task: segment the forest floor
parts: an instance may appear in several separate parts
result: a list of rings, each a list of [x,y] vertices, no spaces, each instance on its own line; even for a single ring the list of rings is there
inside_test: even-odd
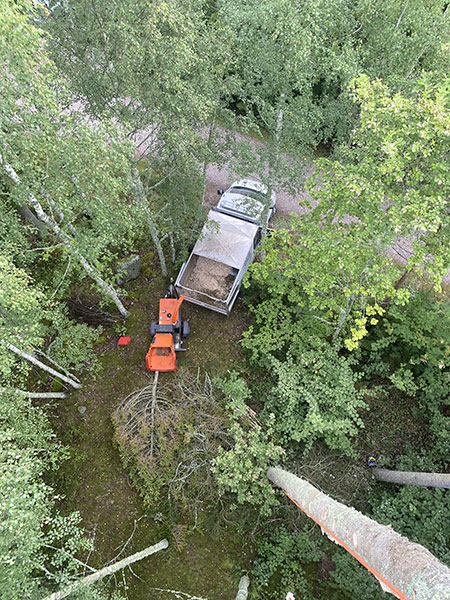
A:
[[[132,314],[124,326],[104,330],[98,349],[102,369],[96,378],[83,377],[83,390],[73,393],[53,411],[53,422],[59,439],[71,449],[71,457],[59,472],[56,481],[57,492],[65,496],[60,504],[64,512],[79,510],[85,530],[94,538],[95,549],[91,556],[80,558],[96,568],[131,554],[168,537],[169,548],[138,563],[124,573],[129,600],[158,600],[174,596],[157,590],[179,590],[197,597],[221,600],[234,598],[241,573],[250,568],[252,557],[249,542],[237,533],[235,527],[228,527],[214,515],[195,530],[189,529],[173,515],[168,515],[163,506],[147,511],[123,465],[114,438],[111,416],[118,405],[127,395],[152,383],[154,375],[145,369],[145,356],[150,342],[149,323],[156,318],[160,298],[166,289],[166,283],[160,275],[152,253],[143,256],[140,278],[126,285],[125,303]],[[362,414],[366,426],[357,440],[356,460],[316,447],[307,458],[300,458],[296,468],[314,484],[343,501],[364,510],[366,496],[371,484],[371,476],[365,465],[366,454],[389,457],[404,453],[408,446],[422,444],[425,428],[411,409],[411,403],[399,393],[397,398],[367,398],[371,410]],[[200,370],[217,377],[233,369],[251,378],[239,341],[250,320],[243,301],[239,297],[229,318],[188,303],[183,304],[183,318],[189,318],[192,332],[185,345],[187,351],[178,355],[178,369],[196,374]],[[118,335],[129,335],[133,340],[128,347],[117,347]],[[160,382],[175,375],[162,372]],[[116,582],[124,584],[120,573]]]
[[[82,390],[73,393],[53,411],[53,423],[59,439],[71,449],[71,457],[59,472],[55,481],[57,492],[63,495],[60,505],[64,512],[79,510],[85,530],[94,539],[95,551],[89,556],[81,559],[96,568],[134,553],[167,537],[170,547],[134,565],[133,572],[127,569],[124,573],[129,600],[159,600],[175,596],[157,590],[179,590],[197,598],[223,600],[235,597],[240,575],[251,567],[252,558],[249,542],[237,533],[235,527],[226,527],[214,514],[208,526],[190,529],[174,515],[169,516],[163,507],[147,510],[123,466],[114,438],[111,416],[121,401],[132,392],[151,384],[154,375],[145,369],[145,356],[150,342],[149,325],[157,316],[159,300],[168,285],[160,275],[153,252],[142,256],[141,274],[137,280],[127,284],[125,302],[131,314],[125,325],[105,330],[97,348],[102,369],[96,378],[84,376]],[[396,398],[367,398],[371,410],[362,414],[366,426],[357,440],[356,460],[316,447],[307,458],[300,458],[296,468],[315,485],[342,501],[364,510],[366,496],[371,484],[371,476],[365,465],[366,454],[389,457],[404,453],[407,447],[423,443],[425,427],[412,413],[408,399],[399,394]],[[185,344],[187,351],[178,355],[179,370],[197,374],[199,369],[213,376],[222,375],[232,369],[249,375],[239,341],[250,320],[243,300],[239,297],[229,318],[188,303],[183,304],[183,318],[190,318],[191,335]],[[132,339],[130,346],[117,347],[118,335],[129,335]],[[161,373],[160,381],[173,377],[173,373]],[[118,574],[116,583],[123,585],[122,574]]]
[[[128,394],[151,383],[154,375],[145,368],[145,355],[148,349],[150,321],[156,318],[160,298],[167,286],[151,265],[146,265],[140,278],[126,285],[128,296],[126,300],[131,315],[121,333],[132,337],[131,345],[124,347],[116,346],[119,334],[112,330],[105,331],[98,348],[102,369],[96,379],[83,378],[83,390],[70,394],[67,400],[54,410],[54,425],[59,439],[71,449],[71,457],[60,471],[56,482],[58,493],[65,494],[60,507],[65,511],[79,510],[87,533],[94,537],[95,550],[90,557],[84,557],[90,565],[98,568],[115,559],[122,558],[157,542],[166,536],[169,540],[169,548],[132,566],[135,575],[128,570],[124,573],[129,597],[135,600],[156,600],[163,597],[155,588],[178,590],[197,596],[218,599],[228,599],[235,596],[241,572],[250,566],[238,535],[223,525],[214,533],[197,530],[186,532],[184,526],[157,510],[150,512],[145,509],[122,464],[118,449],[114,443],[111,416],[117,406]],[[183,318],[190,318],[192,334],[186,343],[187,351],[178,355],[179,369],[197,373],[198,369],[217,375],[224,374],[230,367],[241,371],[243,364],[239,341],[247,322],[242,302],[239,298],[229,318],[187,303],[183,307]],[[160,379],[171,377],[173,373],[161,373]],[[127,545],[123,546],[134,532]]]

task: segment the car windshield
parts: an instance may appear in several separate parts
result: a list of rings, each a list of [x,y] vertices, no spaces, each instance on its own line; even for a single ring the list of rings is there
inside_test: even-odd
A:
[[[229,193],[237,194],[247,196],[254,199],[264,203],[266,199],[266,195],[261,192],[251,189],[243,187],[239,187],[235,186],[237,187],[232,187],[229,191]]]

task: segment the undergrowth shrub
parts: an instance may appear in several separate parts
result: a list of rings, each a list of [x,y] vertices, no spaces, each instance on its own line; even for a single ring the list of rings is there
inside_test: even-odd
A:
[[[47,596],[46,591],[66,586],[71,581],[82,575],[76,555],[92,549],[91,541],[86,538],[80,526],[81,518],[77,511],[66,516],[58,512],[55,504],[59,498],[52,487],[44,480],[44,476],[57,469],[61,462],[67,458],[68,452],[55,439],[44,411],[12,390],[4,389],[0,391],[0,500],[0,597],[4,600],[14,600]],[[92,588],[85,597],[101,599],[100,593],[96,594],[96,589]]]
[[[364,425],[359,412],[368,407],[363,399],[365,393],[356,387],[361,376],[352,370],[353,361],[339,354],[335,349],[325,344],[318,343],[315,348],[305,350],[294,358],[290,354],[284,362],[272,358],[272,365],[276,380],[273,390],[264,401],[263,415],[274,414],[275,418],[273,427],[275,435],[283,447],[287,448],[291,443],[302,443],[305,453],[310,450],[315,441],[322,440],[330,449],[342,451],[349,455],[353,454],[351,442]]]
[[[236,373],[231,373],[227,379],[216,380],[216,384],[225,395],[227,406],[232,422],[229,432],[232,439],[232,445],[228,449],[221,447],[213,463],[212,471],[215,475],[222,493],[231,493],[232,501],[231,508],[235,508],[235,502],[239,505],[249,504],[257,507],[261,514],[265,516],[269,515],[273,507],[277,506],[279,502],[266,474],[268,467],[277,464],[285,454],[284,450],[272,440],[273,418],[269,417],[266,427],[261,426],[254,413],[248,406],[245,401],[250,398],[251,393],[245,382],[238,377]]]
[[[430,449],[436,459],[447,455],[450,442],[450,420],[449,416],[450,398],[450,303],[444,299],[436,300],[430,293],[420,292],[415,294],[405,306],[392,305],[380,322],[363,341],[357,355],[364,363],[364,369],[367,376],[378,376],[383,378],[385,389],[396,388],[413,399],[413,406],[421,417],[428,422],[430,431],[435,441],[435,447]]]
[[[257,538],[256,543],[258,555],[253,565],[252,572],[254,583],[252,598],[259,598],[263,600],[268,600],[274,598],[285,598],[288,592],[292,593],[295,598],[301,598],[305,600],[314,600],[312,578],[304,568],[318,562],[322,554],[315,541],[311,538],[308,525],[299,531],[290,531],[286,526],[282,525],[263,533]]]

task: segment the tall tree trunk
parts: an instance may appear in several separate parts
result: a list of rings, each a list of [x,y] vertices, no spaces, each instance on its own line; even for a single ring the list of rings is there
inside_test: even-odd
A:
[[[25,221],[34,225],[38,231],[38,235],[41,239],[48,235],[48,231],[44,224],[38,219],[26,204],[24,204],[19,209],[20,213],[25,220]]]
[[[332,541],[343,547],[378,579],[384,591],[388,591],[403,600],[447,600],[450,587],[450,569],[438,561],[428,550],[393,531],[391,527],[381,525],[357,511],[334,500],[304,480],[278,467],[268,469],[267,475],[271,482],[282,489],[285,493],[305,514],[316,522]]]
[[[207,176],[206,178],[208,163],[209,165],[208,155],[211,147],[211,143],[213,138],[213,133],[215,129],[216,108],[213,113],[213,114],[208,133],[207,144],[206,148],[207,152],[204,159],[203,164],[202,174],[203,180],[202,205],[205,201],[205,199],[207,180]]]
[[[80,389],[83,386],[79,382],[74,380],[46,365],[37,359],[34,355],[27,352],[21,350],[12,344],[4,340],[0,340],[0,344],[1,343],[6,346],[9,350],[13,352],[17,355],[27,360],[36,366],[44,370],[50,374],[58,378],[67,383],[76,389]]]
[[[418,472],[410,472],[396,471],[375,467],[371,469],[376,479],[383,482],[405,485],[415,485],[429,487],[450,488],[450,474],[440,473]]]
[[[51,196],[43,189],[41,189],[40,192],[46,199],[49,205],[55,212],[59,218],[59,222],[58,225],[61,225],[64,220],[64,214],[62,210],[57,205]],[[73,236],[76,237],[77,233],[74,227],[69,223],[68,223],[67,227]],[[53,214],[52,217],[53,219]]]
[[[347,318],[351,311],[353,306],[356,299],[356,295],[352,294],[348,299],[345,309],[340,309],[340,314],[339,318],[338,323],[333,333],[332,344],[335,344],[341,332]]]
[[[16,388],[10,388],[0,387],[0,393],[4,392],[8,392],[22,396],[26,398],[33,399],[59,399],[66,398],[66,394],[62,392],[29,392],[25,390],[21,390]]]
[[[70,237],[66,233],[62,231],[58,224],[50,216],[46,214],[37,198],[30,194],[28,201],[31,204],[40,220],[51,229],[60,241],[68,248],[70,252],[78,261],[91,278],[103,292],[107,296],[114,302],[123,317],[128,318],[129,314],[121,302],[117,293],[113,287],[103,280],[97,272],[77,249]],[[0,162],[14,183],[20,184],[20,179],[15,171],[11,166],[4,162],[0,155]]]
[[[271,151],[271,155],[269,169],[269,175],[267,183],[267,197],[265,205],[265,212],[262,224],[261,233],[261,240],[263,241],[267,234],[268,225],[269,209],[272,204],[273,180],[277,173],[278,169],[280,154],[281,139],[283,130],[284,110],[284,103],[285,95],[283,92],[280,96],[276,127],[274,137],[273,150]]]
[[[144,188],[138,170],[135,166],[133,169],[133,190],[137,204],[143,209],[146,215],[147,225],[158,255],[160,263],[162,275],[167,278],[168,272],[166,262],[158,232],[148,207]]]
[[[249,579],[247,576],[243,576],[240,580],[237,594],[235,600],[246,600],[248,596]]]
[[[66,597],[79,588],[89,585],[106,577],[125,567],[150,555],[168,547],[168,542],[166,538],[157,544],[117,562],[112,565],[99,570],[73,583],[63,590],[56,592],[44,598],[43,600],[61,600]]]

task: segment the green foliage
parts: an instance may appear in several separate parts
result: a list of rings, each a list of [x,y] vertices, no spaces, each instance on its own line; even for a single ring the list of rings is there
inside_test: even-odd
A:
[[[55,361],[65,369],[78,371],[87,365],[91,374],[95,374],[99,369],[99,365],[97,356],[94,350],[94,346],[103,332],[103,328],[101,326],[94,328],[85,324],[72,321],[63,314],[52,322],[52,332],[55,337],[48,347],[47,354]]]
[[[221,448],[213,462],[212,471],[215,475],[222,492],[231,492],[236,499],[237,504],[250,504],[256,506],[263,517],[271,514],[272,507],[277,506],[279,502],[267,478],[266,474],[268,467],[278,463],[284,455],[284,450],[278,445],[271,441],[273,430],[273,424],[269,422],[268,428],[264,430],[257,424],[247,432],[237,423],[232,424],[229,431],[234,443],[232,448],[227,451]]]
[[[430,371],[437,377],[450,366],[450,304],[444,299],[437,300],[429,293],[419,292],[414,294],[406,306],[390,306],[378,327],[374,329],[367,341],[362,347],[362,357],[368,361],[368,371],[382,376],[386,373],[385,366],[389,365],[391,373],[396,373],[398,369],[403,368],[403,373],[409,372],[415,380],[419,380]]]
[[[285,454],[284,450],[272,441],[273,427],[273,417],[269,416],[267,420],[267,427],[263,428],[252,416],[245,401],[250,398],[251,393],[245,382],[234,371],[227,379],[216,380],[216,385],[222,390],[226,398],[227,409],[232,419],[231,425],[228,432],[231,437],[231,447],[226,448],[220,447],[216,456],[213,461],[212,471],[215,475],[222,492],[231,492],[238,505],[249,504],[256,506],[263,515],[270,515],[272,507],[279,505],[274,491],[266,475],[268,467],[278,463]]]
[[[437,300],[429,293],[417,292],[406,306],[391,306],[378,326],[364,342],[361,348],[361,357],[365,364],[366,374],[380,376],[390,381],[392,385],[409,396],[414,397],[421,417],[429,422],[430,431],[436,443],[430,450],[437,458],[445,456],[450,436],[449,417],[444,415],[449,403],[449,390],[450,344],[450,309],[446,299]]]
[[[0,524],[0,596],[6,600],[37,597],[38,586],[62,585],[78,572],[79,566],[74,557],[77,552],[88,550],[90,545],[79,526],[80,518],[77,512],[67,516],[60,515],[55,509],[56,496],[52,488],[42,481],[45,472],[56,469],[67,453],[55,440],[43,411],[13,392],[7,390],[0,393],[0,487],[2,491],[0,503],[2,518]]]
[[[13,383],[28,373],[29,366],[18,361],[16,356],[11,353],[5,346],[5,341],[28,350],[33,344],[42,345],[46,329],[42,321],[50,316],[46,306],[45,298],[41,291],[34,286],[32,280],[25,270],[16,267],[11,256],[0,255],[0,376],[3,381]]]
[[[311,578],[304,568],[310,564],[318,562],[322,553],[317,547],[317,542],[311,538],[311,532],[307,526],[299,531],[289,531],[287,527],[282,525],[264,532],[263,536],[258,537],[256,543],[258,555],[253,566],[252,573],[257,592],[257,597],[264,599],[277,597],[284,598],[289,591],[297,598],[312,600],[314,597]]]
[[[365,393],[356,387],[361,375],[355,374],[352,368],[352,361],[340,355],[334,348],[319,343],[313,348],[306,350],[294,358],[290,355],[284,363],[274,358],[272,364],[276,382],[272,392],[264,402],[264,414],[273,413],[275,417],[273,428],[277,439],[279,439],[283,447],[287,448],[292,442],[304,444],[305,452],[310,450],[315,441],[322,440],[330,449],[342,451],[349,455],[353,454],[351,442],[363,425],[359,412],[367,407],[363,399]]]
[[[449,111],[449,82],[444,76],[440,82],[425,74],[419,81],[412,97],[392,93],[379,81],[370,81],[366,75],[360,75],[351,85],[352,94],[360,106],[361,116],[359,127],[354,131],[350,146],[341,149],[338,160],[320,159],[316,174],[309,183],[312,198],[321,202],[304,221],[309,228],[316,222],[315,244],[318,249],[330,243],[331,237],[347,242],[341,259],[336,255],[336,265],[353,275],[346,278],[351,282],[356,282],[356,273],[363,275],[360,285],[367,287],[368,282],[379,302],[386,297],[397,298],[402,291],[395,288],[398,269],[386,253],[400,237],[411,241],[413,253],[408,261],[408,267],[422,274],[425,270],[431,274],[438,287],[450,264],[450,258],[445,240],[448,227],[447,201],[448,193]],[[368,264],[362,272],[356,255],[359,251]],[[375,280],[375,272],[381,275],[380,284]],[[399,301],[408,299],[400,296]]]
[[[330,576],[332,581],[329,585],[330,588],[337,588],[336,598],[348,597],[352,599],[365,598],[369,598],[372,600],[385,600],[386,596],[379,583],[371,573],[362,565],[357,561],[344,549],[340,547],[329,547],[334,545],[329,544],[327,550],[331,550],[331,558],[337,569],[330,571]],[[328,592],[327,597],[329,596],[330,592]]]
[[[294,320],[305,313],[326,326],[334,342],[344,337],[348,350],[354,350],[383,313],[381,303],[388,297],[393,303],[402,305],[408,301],[409,291],[397,285],[403,272],[389,251],[400,237],[412,240],[413,253],[407,267],[423,275],[425,269],[430,272],[437,286],[450,267],[449,245],[446,237],[448,229],[447,180],[449,143],[448,128],[448,81],[434,83],[428,76],[422,79],[412,99],[398,93],[394,95],[379,81],[372,82],[365,76],[361,76],[351,84],[354,96],[361,106],[361,121],[353,136],[352,145],[341,150],[340,160],[322,159],[318,161],[318,168],[308,185],[313,201],[308,214],[293,219],[289,230],[279,229],[264,245],[265,259],[251,268],[253,281],[273,298],[267,309],[267,322],[272,326],[282,323],[280,341],[264,325],[264,308],[258,309],[256,326],[264,349],[273,343],[276,349],[285,344],[290,330],[286,326],[286,316],[294,311]],[[299,325],[294,324],[291,328],[294,344]]]

